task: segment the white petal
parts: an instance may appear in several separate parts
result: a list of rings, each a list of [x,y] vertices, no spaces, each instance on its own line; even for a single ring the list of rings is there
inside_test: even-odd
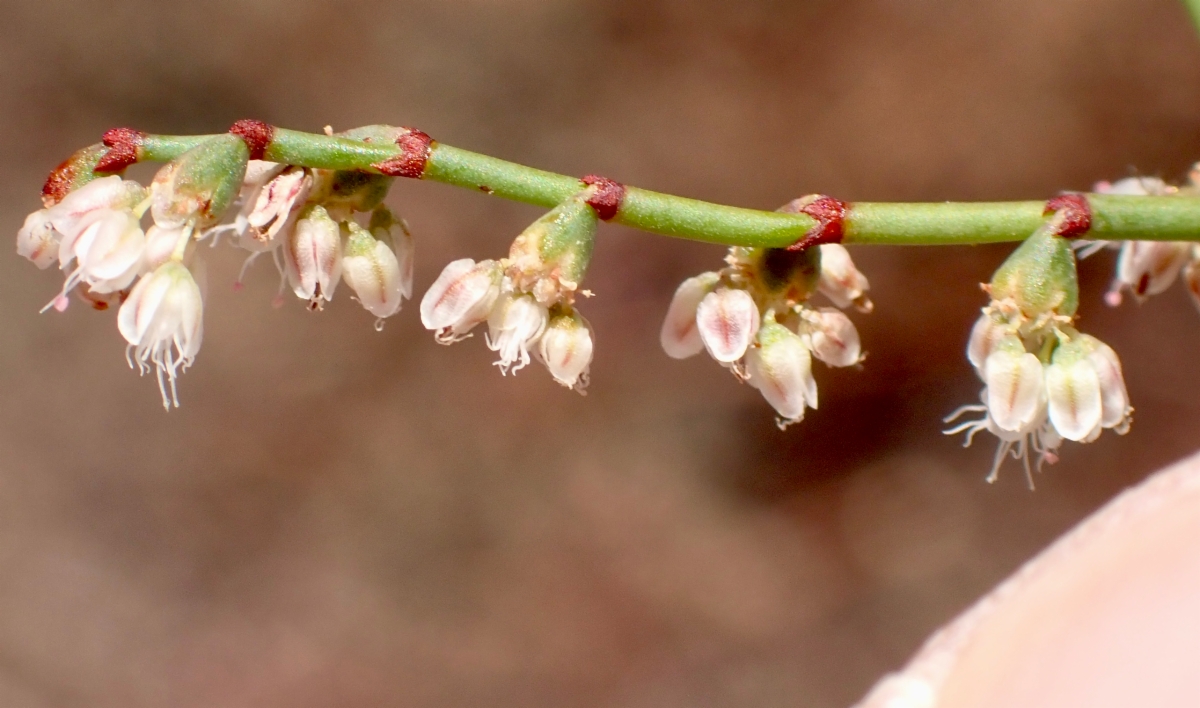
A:
[[[448,264],[423,297],[420,306],[421,320],[426,329],[441,330],[448,328],[468,328],[486,319],[499,293],[495,263],[491,261],[476,263],[471,259],[459,259]]]
[[[997,350],[986,359],[986,403],[991,418],[1000,429],[1011,432],[1023,432],[1039,418],[1044,404],[1043,375],[1041,363],[1035,355],[1028,353],[1019,354],[1009,350]]]
[[[48,210],[42,209],[29,214],[17,236],[17,250],[18,254],[30,260],[40,269],[44,269],[48,267],[58,259],[62,235],[53,227]]]
[[[1163,292],[1173,283],[1182,267],[1187,260],[1189,252],[1189,243],[1179,242],[1127,241],[1122,247],[1118,261],[1117,277],[1119,281],[1127,286],[1137,297],[1145,297]]]
[[[816,408],[816,385],[811,372],[811,356],[800,337],[778,325],[771,323],[763,328],[772,330],[764,337],[760,337],[760,344],[746,352],[746,370],[750,383],[756,387],[785,421],[794,422],[801,420],[806,406]]]
[[[499,353],[500,359],[496,362],[503,372],[516,371],[527,365],[530,361],[529,350],[540,338],[548,323],[548,309],[528,295],[504,295],[493,309],[488,319],[489,330],[488,343],[489,348]]]
[[[724,363],[732,363],[742,358],[757,332],[760,322],[760,317],[757,305],[746,290],[723,288],[704,296],[697,309],[696,320],[701,339],[709,353],[715,360]]]
[[[999,341],[1010,333],[1008,326],[996,320],[989,314],[985,312],[976,322],[972,330],[968,346],[968,358],[981,379],[986,380],[985,362]]]
[[[1130,410],[1128,393],[1124,382],[1120,361],[1114,350],[1106,344],[1089,335],[1082,335],[1089,348],[1088,360],[1094,369],[1098,377],[1101,395],[1101,427],[1106,428],[1119,428],[1127,422]]]
[[[353,256],[348,256],[343,259],[343,277],[353,290],[363,306],[378,317],[389,317],[399,311],[402,300],[401,275],[399,263],[396,256],[383,241],[375,241],[370,253]]]
[[[1093,365],[1086,358],[1067,363],[1054,362],[1046,368],[1045,377],[1049,403],[1049,417],[1056,431],[1066,440],[1081,441],[1089,439],[1100,429],[1102,417],[1102,398],[1099,378]]]
[[[712,291],[719,279],[718,273],[708,272],[685,280],[676,290],[663,323],[660,335],[661,345],[669,357],[683,359],[696,355],[705,348],[696,325],[697,308],[702,299]]]
[[[821,272],[817,289],[839,307],[845,308],[853,304],[866,311],[871,308],[870,302],[865,297],[865,293],[869,288],[869,284],[865,276],[857,269],[847,249],[839,244],[825,244],[820,246],[821,264]]]
[[[859,335],[854,325],[846,315],[838,310],[827,308],[808,314],[808,320],[813,326],[810,334],[813,355],[830,366],[843,367],[855,365],[861,360],[861,347]]]
[[[295,230],[291,233],[285,245],[285,265],[288,277],[296,296],[315,302],[321,299],[331,300],[341,275],[342,265],[342,249],[340,228],[321,207],[314,207],[297,222]]]
[[[582,317],[577,319],[567,316],[561,316],[554,319],[543,334],[539,342],[539,354],[552,376],[558,383],[571,388],[577,387],[587,372],[593,356],[593,338],[589,327]]]

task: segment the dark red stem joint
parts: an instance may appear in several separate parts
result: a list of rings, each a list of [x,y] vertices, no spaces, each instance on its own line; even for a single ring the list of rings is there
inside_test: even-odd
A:
[[[850,207],[849,203],[824,195],[816,195],[815,197],[796,200],[780,210],[784,212],[805,214],[815,219],[817,223],[807,231],[803,237],[786,249],[790,251],[800,251],[817,245],[842,242],[845,234],[845,220]]]
[[[235,122],[227,132],[240,138],[245,142],[250,154],[250,159],[262,160],[274,137],[274,126],[258,120],[246,119]]]
[[[582,184],[596,188],[586,202],[596,213],[601,220],[608,221],[616,216],[622,204],[627,191],[625,185],[605,177],[594,175],[586,175],[581,180]]]
[[[1092,223],[1092,211],[1089,203],[1085,195],[1077,193],[1069,193],[1057,196],[1047,201],[1043,214],[1048,215],[1055,214],[1057,219],[1056,234],[1065,238],[1078,238],[1090,230]]]
[[[396,138],[395,142],[401,149],[401,154],[395,157],[372,165],[374,169],[387,176],[419,179],[423,177],[426,167],[431,156],[434,142],[429,135],[417,129],[409,128],[404,128],[404,132]]]
[[[119,172],[137,162],[139,158],[139,149],[145,137],[145,133],[131,128],[115,128],[107,131],[102,138],[102,143],[109,148],[105,155],[101,157],[94,168],[94,172]]]

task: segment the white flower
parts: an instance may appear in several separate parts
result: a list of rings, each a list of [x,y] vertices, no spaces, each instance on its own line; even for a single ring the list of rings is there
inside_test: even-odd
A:
[[[985,362],[995,348],[999,341],[1013,332],[1012,326],[996,317],[990,312],[990,308],[985,308],[984,312],[973,327],[968,346],[968,359],[981,379],[986,380]]]
[[[191,247],[190,230],[187,226],[165,227],[154,224],[145,233],[146,244],[140,269],[141,274],[151,272],[172,258],[182,239],[187,238]]]
[[[683,359],[696,355],[705,348],[697,326],[697,309],[702,299],[714,289],[719,280],[719,275],[714,272],[707,272],[683,281],[674,294],[663,323],[660,335],[660,342],[667,355],[676,359]]]
[[[118,327],[133,353],[140,371],[144,374],[152,363],[155,367],[164,406],[169,409],[172,403],[179,407],[175,384],[178,372],[191,365],[201,345],[203,331],[202,322],[203,303],[200,288],[187,268],[177,261],[168,261],[139,281],[121,307],[118,316]]]
[[[284,259],[287,278],[297,296],[309,301],[311,307],[318,310],[322,300],[331,301],[342,272],[342,250],[341,231],[339,225],[331,219],[323,207],[313,206],[307,209],[284,244]]]
[[[256,168],[254,178],[258,180],[270,174],[270,179],[265,184],[255,187],[249,169],[243,190],[248,190],[240,212],[234,222],[234,229],[239,234],[238,246],[256,252],[270,250],[289,237],[295,227],[301,211],[312,189],[313,180],[309,171],[301,168],[289,168],[285,171],[276,172],[272,169]]]
[[[806,407],[817,408],[817,387],[811,371],[811,356],[802,339],[790,330],[775,321],[773,313],[768,313],[766,320],[758,330],[755,345],[746,354],[746,367],[747,381],[759,390],[780,416],[780,428],[801,421]]]
[[[1175,281],[1181,269],[1188,260],[1191,249],[1190,244],[1181,242],[1127,241],[1122,245],[1118,261],[1116,279],[1106,299],[1112,304],[1119,304],[1121,300],[1121,291],[1127,289],[1140,301],[1164,291]]]
[[[871,312],[873,305],[865,294],[869,287],[868,279],[856,268],[847,249],[839,244],[824,244],[820,246],[821,268],[818,290],[839,307],[844,308],[853,305],[862,312]]]
[[[850,319],[841,311],[830,308],[824,308],[817,310],[805,310],[802,315],[807,326],[809,341],[813,356],[830,366],[843,367],[858,364],[862,358],[859,334]]]
[[[18,254],[32,261],[38,268],[43,270],[58,260],[60,243],[62,236],[54,227],[48,210],[44,209],[30,213],[18,233],[17,238],[17,250]]]
[[[560,315],[553,318],[540,338],[538,352],[540,360],[544,363],[554,379],[562,385],[583,393],[588,383],[589,366],[593,356],[593,337],[590,326],[584,318],[576,312],[569,315]]]
[[[370,312],[381,318],[389,317],[399,311],[404,293],[402,267],[396,254],[388,244],[391,239],[378,239],[357,224],[349,222],[350,235],[346,245],[346,252],[342,262],[343,277],[355,293],[361,304]],[[380,228],[381,236],[388,237],[386,230]],[[405,259],[411,264],[411,257],[406,254]]]
[[[1098,375],[1095,368],[1078,346],[1072,343],[1065,343],[1058,347],[1049,366],[1045,369],[1045,383],[1049,400],[1049,418],[1056,431],[1065,439],[1080,442],[1090,442],[1100,434],[1103,409],[1103,403]]]
[[[548,323],[548,310],[529,295],[503,294],[488,317],[489,332],[486,338],[488,347],[501,355],[496,363],[503,373],[515,372],[528,365],[530,359],[529,348],[537,343]]]
[[[138,275],[145,244],[145,237],[138,220],[131,212],[124,210],[100,209],[90,213],[80,221],[77,228],[65,236],[60,246],[59,259],[64,270],[74,261],[77,265],[68,277],[63,290],[64,297],[79,281],[88,284],[92,292],[107,293],[126,289]]]
[[[742,289],[720,288],[704,297],[697,308],[696,321],[700,337],[705,347],[714,359],[724,364],[731,364],[741,359],[753,340],[760,324],[759,308],[749,293]]]
[[[1000,430],[1023,435],[1040,422],[1046,406],[1046,396],[1041,362],[1035,355],[1027,352],[1019,339],[1010,335],[1001,340],[987,359],[985,365],[987,389],[985,399],[989,416]]]
[[[1118,434],[1125,434],[1128,430],[1132,411],[1118,356],[1113,349],[1093,336],[1081,334],[1078,337],[1080,344],[1087,353],[1087,359],[1095,370],[1099,381],[1102,405],[1101,426],[1106,429],[1115,429]]]
[[[501,274],[497,263],[489,260],[478,263],[469,258],[454,261],[448,264],[423,297],[420,305],[421,321],[425,328],[436,331],[436,338],[439,343],[448,344],[465,337],[472,328],[487,319],[499,295]]]

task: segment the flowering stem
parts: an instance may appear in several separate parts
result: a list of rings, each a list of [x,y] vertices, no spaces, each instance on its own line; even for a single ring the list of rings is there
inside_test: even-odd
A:
[[[1046,221],[1044,201],[939,203],[882,203],[858,202],[848,205],[841,223],[844,244],[961,245],[1023,241]],[[627,187],[612,222],[659,234],[732,246],[785,247],[799,242],[819,223],[811,215],[745,209]],[[581,180],[433,142],[421,178],[462,187],[550,209],[581,190]],[[1102,240],[1200,240],[1200,196],[1121,196],[1088,194],[1093,221],[1084,238]],[[263,159],[311,168],[379,172],[377,165],[405,154],[400,146],[275,128]],[[169,161],[212,136],[146,136],[140,145],[140,160]],[[1200,0],[1189,0],[1189,7],[1200,11]]]

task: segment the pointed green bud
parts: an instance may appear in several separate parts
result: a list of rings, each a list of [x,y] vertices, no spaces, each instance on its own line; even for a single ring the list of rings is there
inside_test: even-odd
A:
[[[1012,299],[1025,315],[1032,318],[1045,314],[1073,317],[1078,307],[1078,280],[1074,252],[1067,240],[1054,234],[1047,225],[1036,231],[1015,251],[995,273],[990,285],[992,300]]]
[[[152,211],[156,223],[163,226],[192,222],[200,226],[208,226],[218,222],[241,188],[249,158],[249,150],[242,138],[231,134],[223,134],[209,139],[184,153],[161,169],[155,177],[152,187],[153,200]]]

